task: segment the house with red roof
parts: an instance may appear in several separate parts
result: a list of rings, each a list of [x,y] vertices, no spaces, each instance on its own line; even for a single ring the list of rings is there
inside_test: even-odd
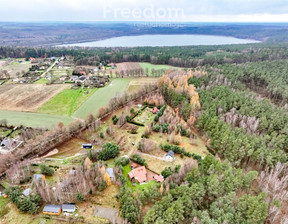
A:
[[[164,178],[163,177],[158,175],[154,175],[153,178],[155,181],[159,183],[164,181]]]
[[[129,172],[128,174],[131,181],[133,182],[138,181],[136,182],[142,183],[147,181],[147,172],[145,166],[141,166],[141,167],[136,168]]]
[[[160,110],[156,107],[155,107],[151,110],[149,111],[152,112],[154,114],[158,113],[159,111]]]

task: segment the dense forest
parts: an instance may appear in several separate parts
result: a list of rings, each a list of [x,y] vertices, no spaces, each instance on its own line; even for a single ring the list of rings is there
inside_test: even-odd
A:
[[[45,57],[59,56],[59,57],[67,55],[73,56],[77,65],[97,65],[101,62],[112,62],[116,63],[123,62],[149,62],[153,64],[168,64],[174,66],[187,68],[218,64],[239,64],[247,62],[256,62],[260,61],[286,59],[288,58],[288,46],[285,44],[264,44],[229,45],[217,46],[201,46],[179,47],[150,47],[128,48],[81,48],[77,47],[71,48],[62,48],[58,47],[50,48],[24,48],[0,47],[0,58],[5,58],[10,57],[14,58]]]

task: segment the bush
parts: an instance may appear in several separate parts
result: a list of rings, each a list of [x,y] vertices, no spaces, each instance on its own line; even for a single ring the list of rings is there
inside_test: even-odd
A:
[[[132,157],[132,159],[134,162],[144,166],[147,166],[147,164],[145,160],[146,159],[144,159],[138,155],[136,154],[135,153]]]
[[[105,161],[110,159],[113,158],[117,157],[120,152],[119,147],[117,145],[110,143],[105,143],[107,144],[103,145],[102,149],[99,153],[98,156],[99,160],[103,160]]]
[[[104,139],[102,138],[104,138],[104,133],[102,131],[100,134],[100,138]]]
[[[41,173],[47,175],[48,176],[52,176],[54,173],[54,169],[45,165],[41,164],[40,167]]]
[[[120,157],[115,160],[115,165],[118,166],[125,166],[129,164],[130,160],[128,157]]]
[[[173,172],[172,171],[171,167],[166,167],[161,173],[161,175],[165,178],[166,178],[172,175]]]
[[[76,200],[79,202],[83,202],[85,199],[85,197],[79,192],[77,192],[76,196]]]
[[[115,114],[112,118],[113,124],[116,125],[119,119],[118,119],[116,115]]]

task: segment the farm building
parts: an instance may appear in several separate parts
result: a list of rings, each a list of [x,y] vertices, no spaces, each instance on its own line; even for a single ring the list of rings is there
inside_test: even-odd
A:
[[[170,161],[170,162],[174,160],[174,152],[173,151],[169,151],[165,156],[166,161]]]
[[[154,175],[153,178],[155,181],[159,183],[164,181],[164,178],[160,175],[161,176],[157,175]]]
[[[156,107],[155,107],[149,111],[152,112],[154,114],[158,113],[159,111],[160,110]]]
[[[140,166],[142,167],[139,167],[135,169],[134,169],[128,173],[129,177],[131,181],[138,181],[140,183],[146,182],[147,180],[147,172],[145,166]]]
[[[30,188],[25,189],[22,193],[23,195],[27,197],[32,193],[32,189]]]
[[[104,178],[108,186],[112,185],[112,181],[113,183],[115,180],[115,175],[113,169],[114,168],[108,168],[107,167],[106,172],[104,176]]]
[[[45,205],[44,209],[43,207],[43,212],[44,214],[55,215],[59,215],[61,214],[61,210],[62,210],[60,205],[55,205],[47,204],[49,205]]]
[[[87,149],[92,149],[93,147],[93,145],[91,144],[82,144],[82,148]]]
[[[63,204],[62,206],[62,210],[63,212],[74,213],[76,211],[76,207],[75,204]]]
[[[41,174],[34,174],[33,179],[34,180],[42,180],[40,179],[45,180],[45,175]]]

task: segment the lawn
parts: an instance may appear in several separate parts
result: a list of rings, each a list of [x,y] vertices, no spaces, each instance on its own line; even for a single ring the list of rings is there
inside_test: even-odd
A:
[[[24,125],[24,126],[36,128],[37,127],[47,128],[49,129],[55,127],[59,122],[63,122],[66,125],[72,122],[74,120],[73,119],[66,116],[55,115],[51,115],[38,113],[26,112],[10,111],[6,111],[0,110],[0,121],[1,119],[5,119],[7,120],[9,124],[14,125]]]
[[[39,108],[37,112],[41,113],[54,114],[60,115],[71,116],[73,113],[75,111],[90,97],[95,93],[97,89],[84,89],[86,90],[80,89],[75,90],[71,89],[66,89],[58,94],[41,107]]]
[[[86,101],[80,106],[80,108],[73,113],[73,116],[80,118],[86,118],[89,113],[97,114],[100,108],[108,105],[110,100],[111,99],[117,95],[122,93],[126,90],[129,83],[130,83],[131,79],[127,78],[121,78],[123,79],[118,78],[120,79],[115,79],[107,86],[98,90]]]
[[[44,78],[40,78],[40,79],[33,83],[36,84],[45,84],[49,81]]]
[[[9,199],[2,197],[0,197],[0,208],[6,205],[7,203],[8,205]]]
[[[181,69],[181,68],[168,65],[157,65],[149,63],[139,63],[141,67],[144,71],[145,73],[148,68],[149,71],[149,75],[153,74],[152,73],[152,69],[158,70],[163,69],[167,70],[170,69]]]

